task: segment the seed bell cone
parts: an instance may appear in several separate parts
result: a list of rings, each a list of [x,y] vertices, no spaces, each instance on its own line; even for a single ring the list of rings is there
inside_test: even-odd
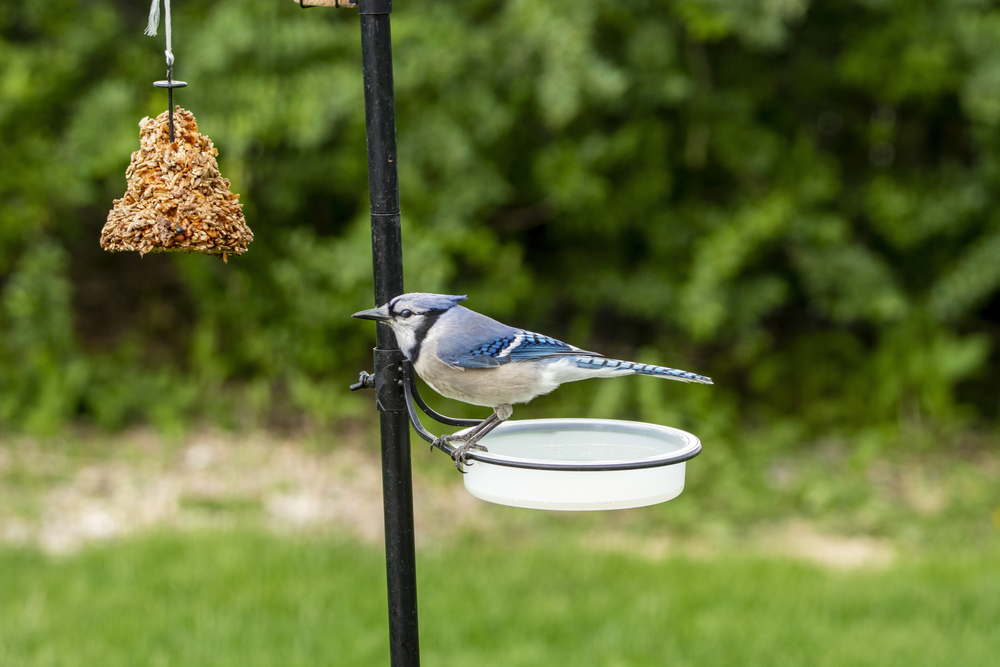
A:
[[[174,115],[175,141],[170,144],[168,112],[164,112],[154,119],[144,118],[140,123],[140,149],[132,154],[130,165],[126,171],[127,189],[122,199],[115,200],[101,235],[101,247],[109,251],[137,251],[142,255],[152,252],[197,252],[223,256],[242,254],[253,239],[253,233],[246,224],[238,194],[231,193],[229,180],[221,176],[216,159],[218,152],[209,138],[198,133],[194,115],[178,106]]]

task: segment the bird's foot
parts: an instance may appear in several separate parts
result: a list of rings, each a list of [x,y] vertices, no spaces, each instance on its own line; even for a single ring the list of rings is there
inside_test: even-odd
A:
[[[486,447],[475,442],[466,442],[454,449],[451,455],[459,472],[465,473],[464,467],[473,465],[467,458],[469,452],[475,450],[484,452],[488,451]]]
[[[444,435],[436,438],[430,445],[430,451],[433,451],[435,447],[444,450],[444,446],[454,441],[462,440],[462,437],[458,435]]]
[[[436,447],[446,451],[444,446],[454,442],[458,442],[465,443],[453,449],[451,456],[455,457],[455,452],[461,449],[463,458],[467,452],[474,449],[479,451],[488,452],[486,447],[478,444],[475,440],[470,443],[465,441],[465,436],[452,434],[437,437],[430,445],[431,452]]]

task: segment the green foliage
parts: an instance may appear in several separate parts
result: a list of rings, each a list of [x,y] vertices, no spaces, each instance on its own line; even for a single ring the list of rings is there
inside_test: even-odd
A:
[[[86,368],[77,352],[72,327],[70,303],[71,287],[64,273],[64,250],[43,241],[21,258],[3,292],[1,321],[5,336],[0,379],[4,388],[0,405],[0,420],[9,421],[19,418],[29,430],[44,431],[58,425],[75,414],[75,402],[86,379]]]
[[[984,3],[879,1],[569,0],[485,2],[398,3],[393,22],[406,285],[411,290],[470,293],[472,308],[612,355],[634,355],[715,376],[715,389],[564,389],[558,410],[601,403],[604,414],[699,419],[721,434],[736,424],[791,425],[803,434],[888,427],[914,417],[944,425],[996,420],[1000,286],[1000,220],[995,213],[1000,116],[1000,11]],[[9,3],[0,8],[0,362],[0,427],[47,431],[78,417],[114,427],[142,418],[176,429],[194,417],[251,424],[303,414],[319,423],[369,407],[344,388],[366,362],[372,331],[347,315],[371,304],[366,162],[359,34],[355,12],[299,8],[270,0],[191,1],[173,8],[177,75],[191,84],[177,95],[220,149],[220,167],[240,194],[256,238],[248,254],[225,265],[199,257],[148,257],[139,265],[95,258],[93,250],[105,212],[124,189],[122,174],[137,140],[137,121],[161,110],[162,39],[142,37],[143,10],[115,0],[61,0],[44,7]],[[88,322],[104,317],[87,295],[120,293],[147,268],[172,288],[131,302],[103,297],[122,323],[100,341],[87,336]],[[594,399],[597,392],[619,392],[616,410]]]

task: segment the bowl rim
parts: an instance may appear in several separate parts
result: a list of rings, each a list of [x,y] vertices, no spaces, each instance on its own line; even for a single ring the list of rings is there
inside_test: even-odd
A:
[[[673,465],[692,459],[702,451],[700,439],[688,432],[672,427],[635,421],[599,419],[553,418],[508,421],[498,426],[492,433],[512,433],[559,428],[563,430],[623,432],[661,437],[667,433],[681,438],[685,443],[681,448],[672,452],[637,459],[592,461],[557,461],[509,456],[473,450],[467,454],[466,459],[497,466],[539,470],[579,472],[591,472],[637,470]]]

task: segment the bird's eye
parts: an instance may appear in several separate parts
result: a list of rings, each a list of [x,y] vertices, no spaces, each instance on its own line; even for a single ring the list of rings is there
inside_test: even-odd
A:
[[[414,314],[408,309],[403,309],[399,314],[400,317],[405,319],[410,317]]]

